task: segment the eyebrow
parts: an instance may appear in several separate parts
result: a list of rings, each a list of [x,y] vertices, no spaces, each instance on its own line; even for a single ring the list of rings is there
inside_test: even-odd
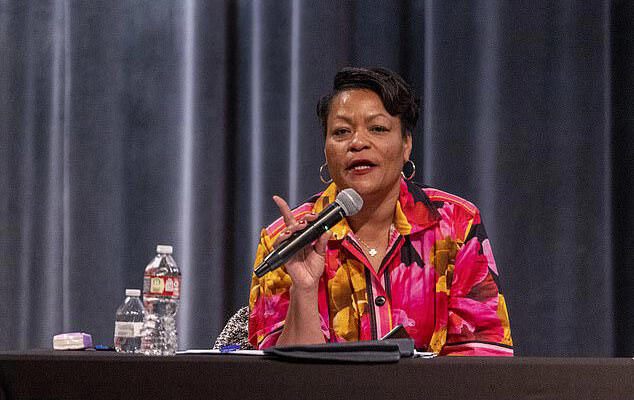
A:
[[[383,113],[375,113],[377,114],[372,114],[367,117],[366,117],[365,121],[367,122],[372,120],[378,117],[383,117],[388,119],[389,121],[389,117]],[[334,115],[334,119],[340,119],[348,123],[352,123],[352,119],[346,116],[341,114]]]
[[[374,119],[378,117],[383,117],[389,120],[389,117],[383,113],[375,113],[377,114],[372,114],[366,118],[366,122]]]

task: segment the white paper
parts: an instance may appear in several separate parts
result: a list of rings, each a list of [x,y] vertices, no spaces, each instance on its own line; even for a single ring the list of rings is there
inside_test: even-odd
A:
[[[223,353],[217,349],[190,349],[183,351],[179,351],[175,354],[227,354],[234,355],[257,356],[263,356],[264,352],[261,350],[239,350],[231,351]]]
[[[414,350],[414,353],[413,358],[433,358],[437,356],[437,353],[429,352],[421,352]]]

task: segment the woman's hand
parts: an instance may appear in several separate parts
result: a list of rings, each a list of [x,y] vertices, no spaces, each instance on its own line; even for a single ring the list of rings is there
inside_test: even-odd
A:
[[[327,243],[331,235],[328,230],[317,240],[311,245],[307,246],[299,252],[285,264],[286,271],[290,276],[295,290],[302,291],[312,291],[317,288],[320,278],[324,270],[324,256]],[[278,196],[273,196],[273,199],[277,205],[284,220],[286,228],[278,237],[272,246],[276,247],[296,231],[305,229],[308,223],[316,219],[317,215],[313,213],[306,215],[298,221],[295,219],[287,203],[283,199]]]
[[[326,340],[321,330],[318,306],[318,290],[319,281],[324,270],[324,256],[327,242],[330,237],[329,230],[313,243],[300,251],[285,264],[285,268],[292,281],[290,289],[290,300],[283,329],[277,341],[278,346],[288,345],[322,343]],[[276,247],[293,233],[306,228],[307,224],[316,219],[317,215],[311,214],[307,215],[298,221],[294,218],[288,205],[282,198],[274,195],[273,199],[278,206],[287,228],[278,237],[272,246]]]

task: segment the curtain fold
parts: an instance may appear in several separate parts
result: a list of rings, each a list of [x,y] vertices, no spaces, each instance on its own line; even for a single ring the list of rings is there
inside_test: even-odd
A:
[[[183,293],[178,321],[182,348],[209,347],[229,316],[248,301],[251,267],[260,230],[279,215],[270,196],[281,195],[294,206],[324,187],[317,176],[323,157],[323,133],[314,111],[318,98],[330,90],[335,72],[346,65],[382,66],[397,70],[417,89],[423,109],[413,138],[417,180],[467,198],[479,206],[488,230],[509,308],[514,341],[519,355],[584,356],[630,355],[634,298],[632,294],[632,181],[634,126],[632,4],[622,1],[540,1],[516,3],[497,1],[340,1],[198,1],[148,0],[124,2],[56,0],[38,1],[0,0],[0,264],[3,273],[0,350],[50,347],[52,335],[66,331],[91,332],[96,343],[112,343],[115,309],[123,300],[125,287],[141,287],[143,271],[157,244],[174,244],[175,256],[183,271]]]

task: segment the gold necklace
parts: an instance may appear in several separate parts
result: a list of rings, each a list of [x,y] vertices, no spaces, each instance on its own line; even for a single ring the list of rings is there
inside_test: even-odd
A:
[[[375,257],[378,253],[377,249],[375,247],[371,247],[366,243],[359,237],[355,235],[355,237],[359,242],[362,245],[366,248],[370,257]],[[393,225],[391,225],[389,230],[388,233],[388,245],[389,243],[389,238],[391,234]]]
[[[370,255],[372,257],[376,256],[378,252],[376,249],[371,247],[360,238],[357,235],[357,239],[368,251],[368,255]]]

